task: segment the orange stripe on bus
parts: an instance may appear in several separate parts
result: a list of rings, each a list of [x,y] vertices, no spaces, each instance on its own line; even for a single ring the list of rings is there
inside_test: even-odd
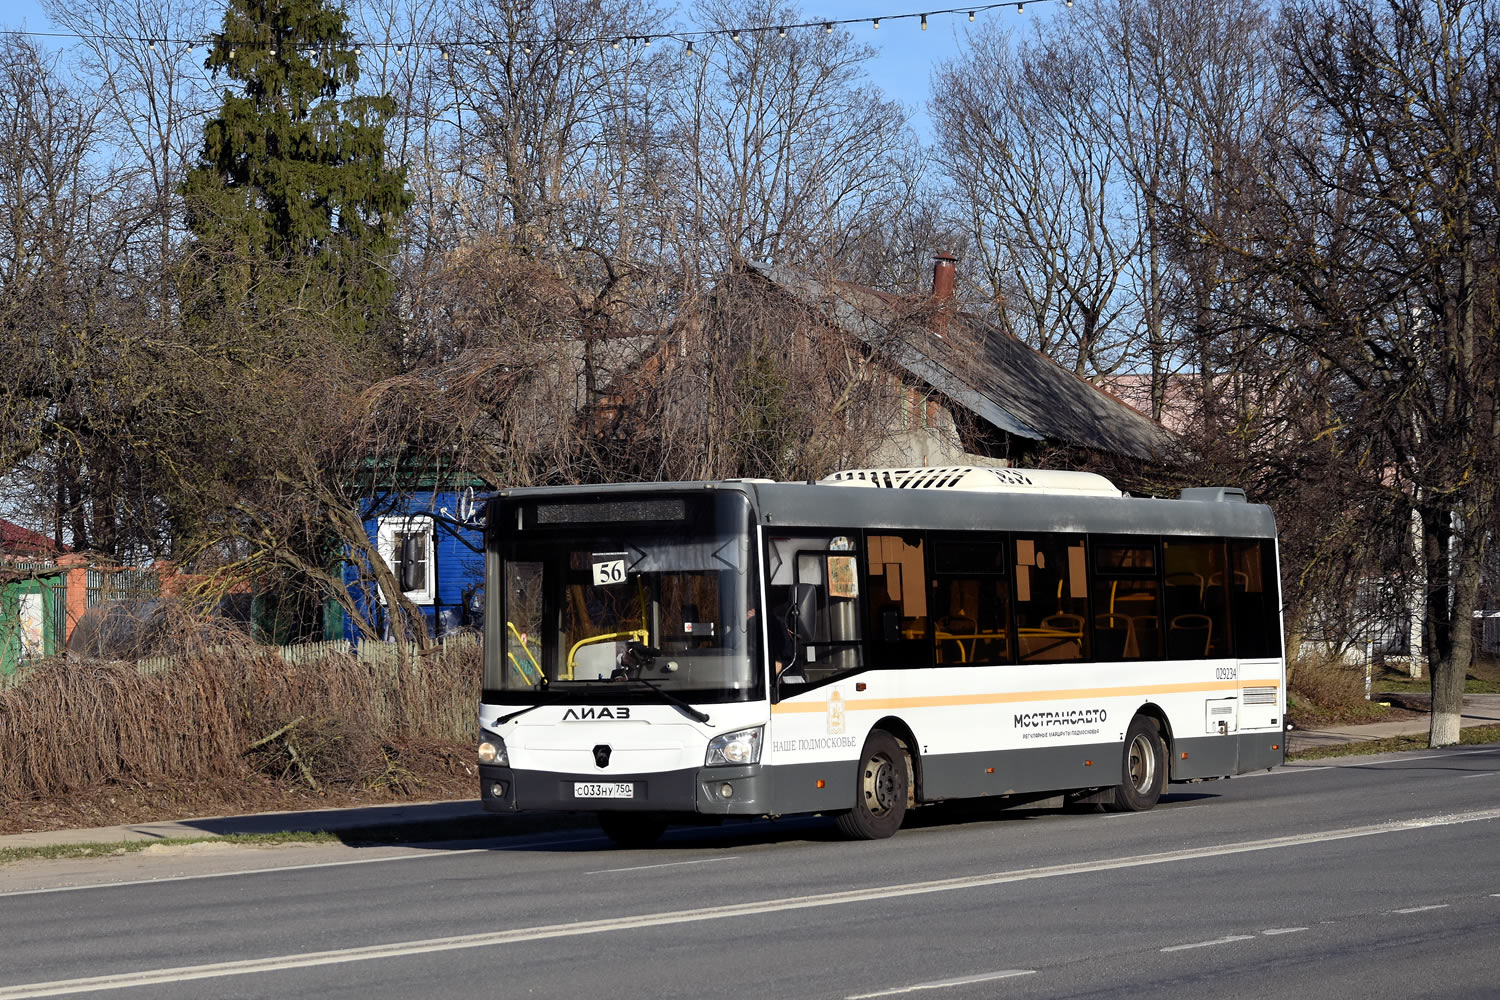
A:
[[[1072,689],[964,695],[924,696],[900,698],[846,698],[843,705],[846,711],[885,711],[897,709],[972,706],[1046,700],[1121,697],[1235,690],[1242,686],[1280,687],[1280,679],[1204,682],[1092,689]],[[827,701],[789,702],[784,701],[772,707],[772,714],[791,714],[823,712],[827,710]]]

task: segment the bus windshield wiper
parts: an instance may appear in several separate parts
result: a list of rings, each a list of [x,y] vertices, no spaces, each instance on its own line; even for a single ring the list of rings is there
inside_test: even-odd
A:
[[[505,723],[543,706],[544,703],[540,703],[528,706],[498,718],[495,721],[492,725],[497,727]],[[544,675],[539,682],[538,689],[544,693],[550,684]]]
[[[539,708],[545,703],[539,703],[534,705],[528,706],[508,714],[496,719],[492,725],[496,727]]]
[[[659,687],[653,682],[641,676],[635,676],[628,679],[643,684],[660,696],[661,698],[679,708],[692,718],[706,724],[710,723],[710,717],[706,714],[664,689]]]

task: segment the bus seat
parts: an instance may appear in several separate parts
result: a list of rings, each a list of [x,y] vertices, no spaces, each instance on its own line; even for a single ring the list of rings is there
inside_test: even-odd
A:
[[[1167,637],[1167,655],[1172,658],[1196,658],[1207,656],[1212,642],[1212,633],[1213,621],[1208,615],[1191,613],[1175,616],[1169,625]]]
[[[1138,657],[1133,638],[1132,622],[1128,617],[1118,614],[1104,613],[1095,617],[1095,654],[1098,659],[1113,660]]]

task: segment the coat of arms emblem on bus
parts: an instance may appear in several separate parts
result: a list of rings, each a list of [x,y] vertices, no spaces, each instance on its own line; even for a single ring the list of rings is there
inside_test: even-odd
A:
[[[830,735],[845,733],[844,702],[840,691],[836,688],[831,692],[827,705],[827,731]]]

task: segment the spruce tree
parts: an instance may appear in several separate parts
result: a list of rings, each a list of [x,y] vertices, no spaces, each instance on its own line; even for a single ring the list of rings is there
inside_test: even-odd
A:
[[[205,124],[199,161],[184,183],[188,225],[198,242],[185,293],[187,313],[202,312],[217,326],[227,312],[255,328],[286,331],[278,312],[315,318],[321,332],[334,334],[348,347],[390,357],[396,342],[389,309],[395,291],[389,268],[397,249],[397,225],[411,201],[403,170],[385,165],[384,123],[396,110],[389,97],[349,96],[359,77],[358,65],[345,14],[322,0],[229,0],[222,28],[211,46],[205,67],[238,83],[225,91],[219,113]]]

